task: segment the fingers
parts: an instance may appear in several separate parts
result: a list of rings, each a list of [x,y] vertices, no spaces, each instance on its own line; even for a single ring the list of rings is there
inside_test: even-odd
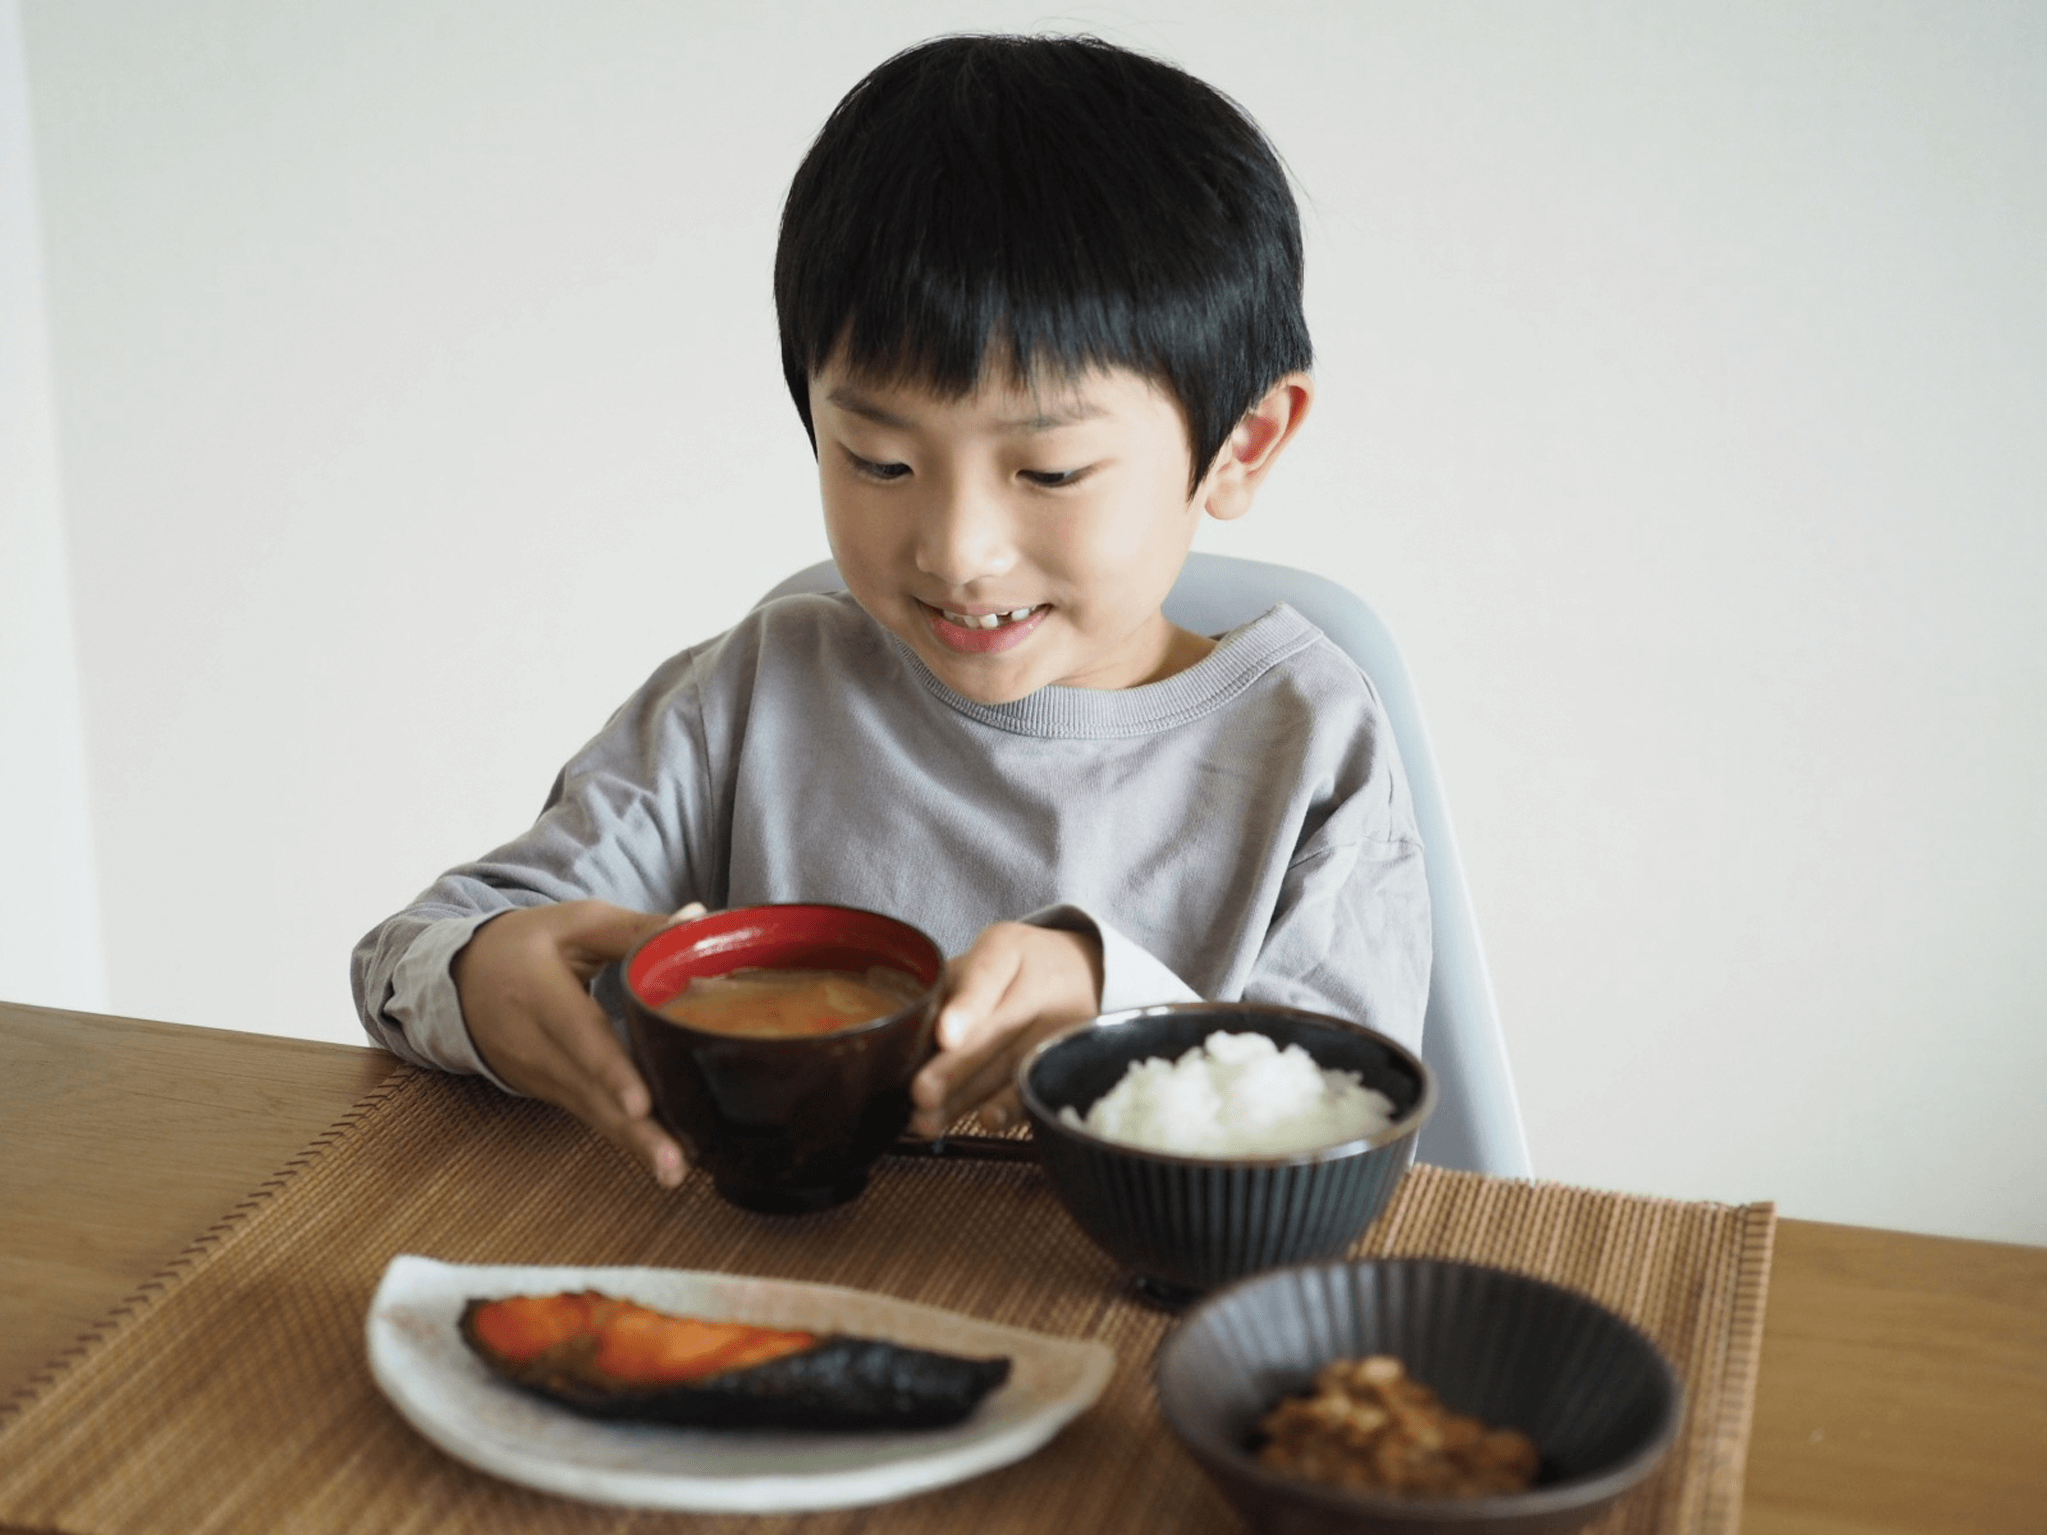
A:
[[[947,963],[948,996],[939,1013],[936,1035],[942,1050],[969,1049],[988,1034],[1023,966],[1022,946],[992,928],[985,931],[967,953]]]
[[[646,937],[669,924],[670,919],[597,901],[581,901],[532,910],[557,914],[549,927],[570,967],[585,980],[604,965],[624,957]]]
[[[982,1065],[994,1026],[1021,965],[1017,952],[992,928],[985,931],[967,952],[947,962],[946,998],[941,1007],[935,1032],[940,1053],[918,1074],[912,1085],[912,1098],[919,1111],[915,1123],[921,1134],[938,1135],[962,1111],[953,1107],[962,1097],[960,1085]]]
[[[560,1106],[642,1163],[665,1188],[679,1185],[686,1167],[681,1149],[651,1116],[651,1100],[644,1082],[617,1042],[604,1015],[587,996],[570,991],[554,997],[559,1010],[547,1023],[538,1023],[516,1036],[517,1048],[497,1068],[499,1076],[512,1088]]]
[[[615,1077],[590,1074],[581,1063],[571,1061],[570,1101],[555,1100],[650,1171],[661,1186],[671,1188],[680,1184],[686,1164],[680,1147],[652,1116],[649,1108],[629,1109],[626,1096],[618,1092]],[[631,1078],[641,1103],[648,1103],[646,1090],[630,1063],[620,1054],[620,1063]],[[604,1028],[605,1037],[610,1038],[609,1027]]]
[[[663,924],[666,919],[594,901],[511,911],[483,925],[457,959],[453,973],[465,1021],[483,1061],[508,1087],[562,1106],[646,1166],[665,1187],[680,1183],[685,1164],[680,1147],[653,1119],[650,1092],[585,987],[590,975]]]
[[[948,963],[948,997],[942,1007],[937,1032],[940,1051],[912,1083],[917,1131],[936,1136],[962,1114],[986,1102],[984,1123],[995,1129],[1016,1121],[1017,1103],[1009,1084],[1017,1061],[1039,1038],[1096,1013],[1100,992],[1099,952],[1085,935],[1004,922],[985,930],[967,952]]]
[[[680,1186],[687,1168],[686,1160],[678,1144],[650,1117],[626,1122],[620,1133],[607,1136],[641,1164],[649,1167],[659,1185],[665,1189]]]
[[[1021,1121],[1025,1116],[1014,1084],[1006,1086],[983,1104],[978,1114],[978,1121],[984,1129],[997,1132],[1004,1131]]]
[[[982,1126],[997,1131],[1017,1122],[1020,1107],[1011,1084],[1019,1060],[1045,1034],[1074,1020],[1053,1017],[1026,1024],[1007,1032],[971,1056],[943,1053],[927,1066],[913,1084],[914,1130],[926,1136],[940,1135],[961,1116],[980,1107]]]
[[[985,1103],[1008,1086],[1014,1073],[1016,1063],[1034,1041],[1033,1032],[1028,1026],[1019,1028],[991,1041],[985,1050],[961,1059],[955,1072],[947,1077],[944,1105],[955,1117]]]
[[[543,1032],[560,1049],[583,1092],[602,1096],[614,1110],[628,1118],[641,1118],[652,1112],[649,1091],[616,1037],[605,1014],[571,972],[559,969],[539,975],[535,1009],[543,1021]]]

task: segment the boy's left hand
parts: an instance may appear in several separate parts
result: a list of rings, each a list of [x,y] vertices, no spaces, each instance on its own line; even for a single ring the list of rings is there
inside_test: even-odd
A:
[[[1042,1037],[1098,1014],[1102,983],[1101,942],[1091,935],[1006,921],[987,927],[966,952],[947,963],[946,992],[936,1027],[940,1052],[913,1081],[914,1131],[925,1136],[940,1136],[958,1117],[980,1106],[983,1126],[1000,1130],[1014,1123],[1019,1111],[1011,1078],[1019,1058]]]

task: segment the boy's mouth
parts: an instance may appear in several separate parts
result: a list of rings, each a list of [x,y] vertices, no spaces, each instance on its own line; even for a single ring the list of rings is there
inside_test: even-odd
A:
[[[1020,643],[1034,631],[1050,609],[1050,604],[986,614],[966,614],[919,602],[935,636],[946,648],[963,653],[987,653],[1006,650]]]

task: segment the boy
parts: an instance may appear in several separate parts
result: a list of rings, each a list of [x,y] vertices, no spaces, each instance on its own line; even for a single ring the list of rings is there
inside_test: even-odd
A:
[[[1373,690],[1341,652],[1284,606],[1221,638],[1179,631],[1160,611],[1203,516],[1241,517],[1312,403],[1298,216],[1277,157],[1238,107],[1181,71],[1088,38],[949,37],[912,49],[880,66],[839,104],[798,170],[785,209],[774,277],[785,373],[817,458],[827,531],[847,592],[781,599],[664,665],[565,769],[533,829],[480,862],[453,870],[356,948],[354,994],[370,1034],[413,1062],[477,1073],[567,1108],[675,1185],[682,1153],[650,1116],[648,1092],[584,988],[591,974],[684,908],[809,899],[872,908],[922,926],[951,955],[937,1054],[913,1084],[917,1129],[931,1135],[976,1106],[997,1127],[1014,1117],[1009,1072],[1031,1042],[1103,1010],[1175,999],[1244,997],[1336,1013],[1419,1043],[1431,942],[1421,849],[1392,738]]]

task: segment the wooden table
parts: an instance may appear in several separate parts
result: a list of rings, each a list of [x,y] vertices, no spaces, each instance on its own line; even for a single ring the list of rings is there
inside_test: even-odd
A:
[[[1987,1535],[2044,1530],[2044,1253],[2039,1249],[1787,1220],[1778,1226],[1744,1505],[1746,1535],[1885,1535],[1923,1532]],[[391,1068],[391,1058],[375,1050],[0,1004],[0,1401],[14,1394],[51,1358],[326,1127]]]

